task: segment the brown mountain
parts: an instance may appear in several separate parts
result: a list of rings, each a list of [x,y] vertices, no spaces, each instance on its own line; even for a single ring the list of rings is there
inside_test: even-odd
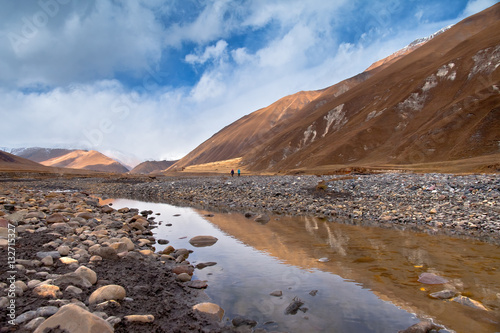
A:
[[[241,157],[241,166],[257,172],[332,170],[347,166],[365,166],[415,168],[422,165],[439,166],[467,164],[486,167],[499,168],[500,154],[500,92],[499,88],[500,38],[500,3],[464,20],[408,53],[390,59],[357,76],[320,91],[298,93],[284,98],[268,107],[250,114],[221,130],[178,162],[175,168]]]
[[[81,150],[74,150],[64,155],[40,162],[45,166],[49,166],[65,168],[81,169],[105,172],[122,173],[127,172],[128,169],[114,160],[94,150],[87,151]]]
[[[39,163],[53,158],[59,157],[74,151],[74,149],[47,148],[35,147],[28,148],[20,148],[12,149],[11,152],[13,154]]]
[[[44,166],[40,164],[24,158],[2,151],[0,151],[0,171],[43,171],[48,172],[51,168]]]
[[[129,172],[132,174],[147,174],[158,173],[168,168],[177,162],[177,160],[175,161],[168,161],[164,160],[162,161],[146,161],[141,163],[135,167]]]

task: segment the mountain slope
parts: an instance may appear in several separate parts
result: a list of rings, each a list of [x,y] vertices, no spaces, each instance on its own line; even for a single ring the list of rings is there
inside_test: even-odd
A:
[[[105,172],[123,173],[128,171],[128,169],[114,160],[96,151],[75,150],[67,154],[41,162],[41,164],[48,166],[68,168],[89,170]]]
[[[205,163],[242,156],[242,165],[253,171],[273,171],[310,170],[320,167],[333,169],[338,166],[355,165],[361,166],[412,165],[482,157],[500,155],[500,73],[499,68],[500,59],[500,3],[462,21],[407,54],[390,59],[355,77],[318,92],[310,93],[309,98],[271,126],[266,118],[277,108],[272,105],[249,115],[226,127],[182,159],[175,166]],[[277,102],[284,104],[296,95],[291,95]]]
[[[165,160],[161,161],[146,161],[141,163],[135,167],[129,172],[132,174],[145,174],[158,173],[168,168],[177,162],[178,161],[168,161]]]
[[[15,148],[10,151],[10,153],[39,163],[53,158],[59,157],[74,151],[74,149],[47,148],[35,147],[30,147],[28,148]]]
[[[40,164],[24,158],[2,151],[0,151],[0,171],[13,171],[11,170],[19,171],[47,171],[51,169]]]

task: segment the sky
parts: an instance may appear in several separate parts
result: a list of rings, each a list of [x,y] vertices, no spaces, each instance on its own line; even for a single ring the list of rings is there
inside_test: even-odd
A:
[[[424,37],[495,4],[493,0],[303,0],[88,0],[26,0],[12,1],[0,0],[0,148],[36,147],[95,149],[132,165],[144,160],[171,160],[181,158],[221,129],[247,114],[269,105],[282,97],[303,90],[322,89],[362,72],[374,62],[391,54],[419,38]]]

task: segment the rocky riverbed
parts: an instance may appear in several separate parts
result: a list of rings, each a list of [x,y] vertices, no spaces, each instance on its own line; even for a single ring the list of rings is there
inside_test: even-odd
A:
[[[2,260],[0,264],[0,300],[1,332],[204,332],[232,332],[234,327],[223,327],[220,322],[223,312],[216,304],[209,303],[202,289],[208,287],[204,281],[192,280],[194,268],[188,261],[189,250],[168,247],[161,253],[155,253],[153,245],[155,241],[151,231],[153,219],[147,217],[153,212],[126,208],[116,210],[109,206],[100,206],[98,200],[80,192],[57,192],[41,191],[13,186],[9,188],[0,187],[0,250]]]
[[[194,268],[188,261],[189,251],[170,247],[163,253],[155,253],[151,229],[154,225],[153,212],[126,208],[118,210],[99,204],[97,197],[120,197],[194,207],[215,211],[234,211],[264,216],[273,214],[310,215],[345,223],[412,229],[433,233],[444,233],[484,240],[500,245],[500,177],[496,175],[392,174],[330,176],[246,176],[174,177],[142,178],[116,177],[60,179],[1,179],[0,184],[0,250],[4,259],[0,264],[0,297],[3,332],[40,332],[45,328],[61,327],[48,331],[58,332],[79,320],[100,328],[102,332],[194,332],[253,331],[250,327],[221,326],[219,309],[214,304],[207,310],[192,307],[208,300],[201,289],[208,287],[203,281],[190,281]],[[8,309],[13,299],[16,310]]]
[[[103,180],[87,179],[76,181],[38,183],[34,185],[65,189],[83,189],[95,194],[188,206],[209,210],[298,215],[311,215],[344,223],[408,229],[433,233],[441,233],[469,237],[500,244],[500,179],[499,174],[470,175],[394,173],[336,176],[251,176],[231,177],[223,176],[172,178],[168,177],[142,180],[118,179]]]

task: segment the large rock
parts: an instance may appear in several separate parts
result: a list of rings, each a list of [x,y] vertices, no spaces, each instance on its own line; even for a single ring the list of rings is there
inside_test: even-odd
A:
[[[126,297],[126,293],[125,289],[121,286],[117,285],[107,285],[99,288],[90,295],[89,300],[90,304],[100,303],[104,301],[113,300],[121,300]]]
[[[216,320],[222,320],[222,319],[224,315],[224,310],[218,305],[213,303],[207,302],[203,302],[205,303],[200,303],[193,306],[193,310],[206,314]]]
[[[199,247],[203,247],[210,246],[216,243],[219,240],[215,237],[211,236],[195,236],[189,240],[189,242],[192,246]]]
[[[60,308],[58,312],[43,322],[33,333],[42,333],[46,330],[55,332],[57,327],[61,330],[73,333],[111,333],[115,330],[105,320],[74,304],[69,304]]]

